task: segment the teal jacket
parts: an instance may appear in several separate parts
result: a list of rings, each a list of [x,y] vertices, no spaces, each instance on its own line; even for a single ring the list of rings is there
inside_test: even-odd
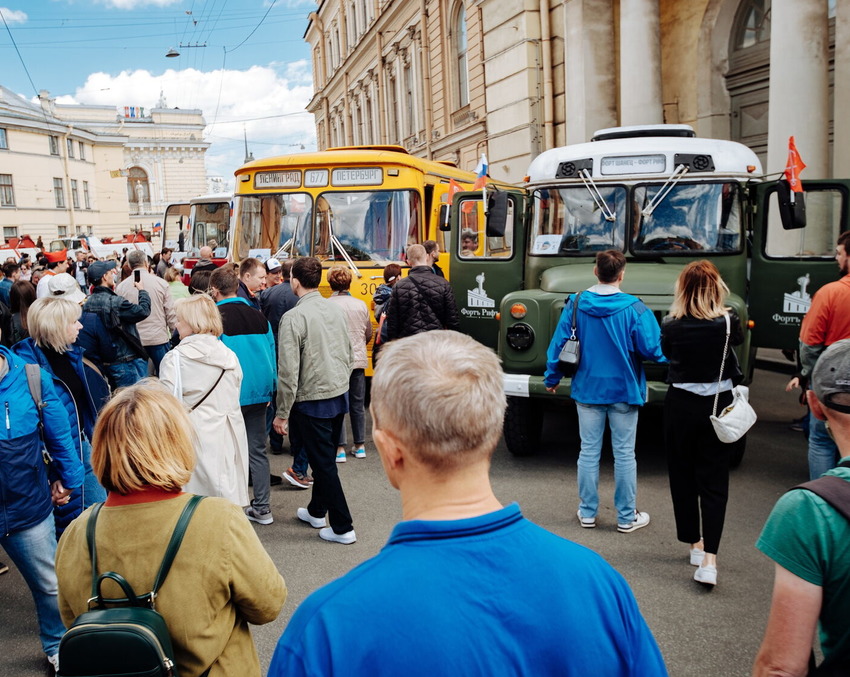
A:
[[[337,305],[327,300],[316,290],[299,298],[297,304],[282,317],[278,334],[279,345],[278,368],[277,417],[288,419],[294,402],[321,400],[334,398],[347,392],[353,363],[353,354],[344,313]]]
[[[235,297],[225,299],[217,303],[222,319],[224,330],[221,340],[225,345],[236,353],[243,372],[243,377],[240,394],[240,406],[259,404],[268,404],[272,399],[275,387],[276,366],[274,337],[270,326],[264,315],[242,298]]]

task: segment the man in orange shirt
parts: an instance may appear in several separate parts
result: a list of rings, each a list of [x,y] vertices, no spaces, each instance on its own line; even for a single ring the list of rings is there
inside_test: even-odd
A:
[[[803,319],[800,336],[800,357],[802,366],[801,375],[807,381],[820,355],[827,347],[840,340],[850,338],[850,252],[846,251],[850,243],[850,231],[846,231],[838,237],[835,257],[842,276],[839,280],[827,284],[820,288],[814,296],[811,307]],[[815,479],[836,466],[838,459],[838,450],[823,422],[810,414],[808,460],[811,479]]]

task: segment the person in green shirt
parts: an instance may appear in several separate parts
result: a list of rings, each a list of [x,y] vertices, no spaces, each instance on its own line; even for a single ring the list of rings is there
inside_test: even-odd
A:
[[[775,579],[771,610],[764,639],[754,665],[753,675],[804,675],[808,673],[815,627],[819,620],[821,646],[824,656],[823,669],[836,670],[828,674],[850,674],[842,671],[850,665],[850,523],[822,498],[809,491],[794,489],[780,498],[769,517],[756,546],[775,562]],[[846,479],[850,493],[850,338],[832,344],[820,357],[812,374],[812,389],[807,392],[810,409],[818,419],[825,420],[843,459],[839,466],[825,474]]]

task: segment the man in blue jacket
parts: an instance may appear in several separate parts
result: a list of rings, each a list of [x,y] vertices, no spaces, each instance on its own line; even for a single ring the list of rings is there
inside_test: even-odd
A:
[[[582,449],[578,461],[578,488],[580,501],[577,516],[582,527],[595,528],[599,502],[598,491],[599,465],[606,420],[610,423],[615,475],[615,497],[619,533],[629,533],[650,524],[649,513],[636,511],[636,463],[634,451],[639,408],[646,400],[646,381],[642,366],[642,360],[666,362],[660,346],[660,328],[652,313],[639,299],[619,290],[624,277],[626,261],[621,251],[609,250],[597,254],[594,271],[599,283],[581,293],[576,320],[577,336],[582,347],[581,359],[571,384],[571,397],[576,400]],[[548,391],[555,393],[562,375],[558,367],[558,357],[571,332],[574,295],[566,304],[548,350],[544,383]]]
[[[39,433],[39,412],[29,388],[24,361],[4,347],[0,347],[0,404],[3,408],[4,435],[0,436],[0,545],[18,568],[29,587],[35,603],[42,647],[54,669],[58,667],[58,646],[65,629],[60,617],[57,604],[57,582],[54,566],[56,543],[52,506],[68,504],[71,493],[80,489],[84,480],[83,466],[76,453],[66,410],[56,393],[50,375],[41,370],[43,432]],[[59,478],[50,485],[47,475],[47,467],[42,455],[42,436]]]
[[[240,281],[232,267],[226,265],[215,270],[210,277],[210,286],[222,318],[224,332],[221,341],[236,354],[243,372],[240,396],[240,404],[247,432],[250,471],[252,480],[254,500],[246,510],[247,518],[259,524],[267,525],[273,522],[270,506],[270,492],[271,480],[268,457],[266,451],[268,436],[266,424],[266,412],[275,389],[276,371],[275,346],[271,328],[264,315],[246,300],[236,296]],[[276,484],[281,482],[280,476],[276,476]]]

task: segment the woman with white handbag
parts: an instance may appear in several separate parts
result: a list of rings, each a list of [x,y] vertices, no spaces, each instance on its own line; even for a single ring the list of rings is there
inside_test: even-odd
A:
[[[669,385],[664,408],[664,432],[667,451],[669,480],[678,540],[690,545],[690,564],[698,567],[693,576],[696,581],[712,587],[717,583],[717,555],[725,518],[732,447],[719,439],[711,419],[716,411],[723,412],[733,401],[733,386],[743,378],[731,346],[742,344],[743,336],[739,318],[724,306],[729,290],[714,264],[706,260],[689,263],[677,278],[673,304],[661,327],[661,346],[669,361],[667,381]]]
[[[186,407],[195,430],[196,465],[185,491],[207,496],[224,497],[242,508],[249,504],[248,483],[248,446],[245,426],[239,403],[240,388],[243,374],[236,354],[219,340],[223,330],[220,313],[210,296],[200,294],[175,301],[176,328],[181,340],[177,346],[166,354],[160,366],[160,379]]]

